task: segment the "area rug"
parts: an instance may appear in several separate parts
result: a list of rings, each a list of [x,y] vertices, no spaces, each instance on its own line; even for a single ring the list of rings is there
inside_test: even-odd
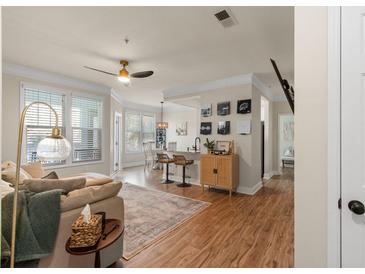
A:
[[[210,203],[183,197],[168,193],[127,183],[124,183],[120,195],[124,198],[125,212],[125,220],[124,243],[123,258],[128,260],[152,244],[161,239],[174,229],[197,214],[210,205]]]

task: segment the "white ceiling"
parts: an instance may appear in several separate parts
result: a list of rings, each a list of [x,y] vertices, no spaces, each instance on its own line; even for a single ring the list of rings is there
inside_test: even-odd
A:
[[[3,7],[3,61],[11,63],[15,63],[109,86],[120,92],[124,99],[134,102],[158,106],[162,98],[162,91],[171,88],[249,73],[254,73],[272,89],[274,97],[283,96],[269,61],[270,56],[276,60],[282,73],[292,84],[294,64],[294,11],[292,7],[230,7],[239,24],[225,30],[213,15],[222,7]],[[129,71],[154,70],[155,74],[147,79],[132,79],[132,87],[125,87],[113,77],[84,69],[85,65],[117,73],[120,67],[118,61],[123,58],[130,61]],[[127,36],[131,40],[126,46],[122,40]]]

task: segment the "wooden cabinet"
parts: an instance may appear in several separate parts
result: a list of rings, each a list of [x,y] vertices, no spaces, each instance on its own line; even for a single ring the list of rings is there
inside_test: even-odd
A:
[[[236,154],[228,155],[220,155],[202,154],[200,161],[200,180],[203,191],[205,185],[228,189],[231,195],[232,191],[235,191],[238,184],[239,177],[238,176],[238,157]]]

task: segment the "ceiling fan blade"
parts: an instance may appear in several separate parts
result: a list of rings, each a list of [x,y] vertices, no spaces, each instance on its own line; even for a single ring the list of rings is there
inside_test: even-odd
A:
[[[154,72],[152,71],[142,71],[140,72],[132,73],[130,76],[134,78],[145,78],[150,76],[153,75]]]
[[[113,73],[109,72],[94,68],[86,66],[84,66],[84,68],[92,70],[103,73],[114,76],[118,76],[118,74]]]

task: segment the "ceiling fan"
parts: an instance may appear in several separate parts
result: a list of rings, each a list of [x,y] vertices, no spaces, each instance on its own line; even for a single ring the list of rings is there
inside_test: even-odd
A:
[[[110,75],[117,77],[118,77],[118,80],[122,82],[125,86],[129,86],[130,84],[130,77],[135,78],[145,78],[151,76],[155,72],[151,71],[143,71],[137,72],[130,74],[126,68],[128,66],[129,62],[125,60],[121,60],[120,63],[123,67],[122,68],[119,72],[118,74],[105,71],[95,68],[87,66],[84,66],[84,68],[92,70]]]

